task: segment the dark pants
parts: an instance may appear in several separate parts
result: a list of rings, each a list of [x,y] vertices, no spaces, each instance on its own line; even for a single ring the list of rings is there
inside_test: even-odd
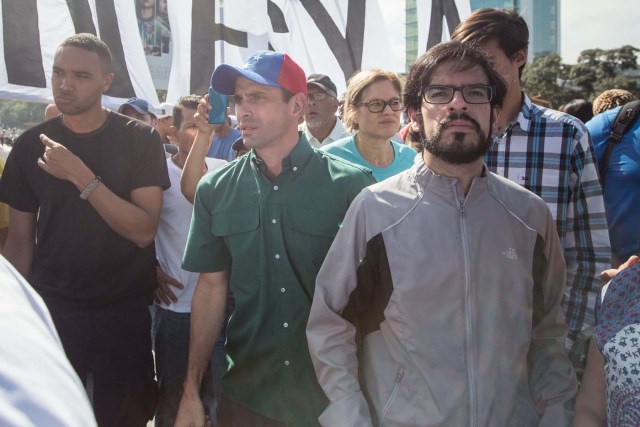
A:
[[[275,420],[267,418],[236,402],[228,398],[223,394],[218,405],[217,422],[217,427],[236,427],[240,426],[263,427],[286,427],[285,423]]]
[[[146,300],[141,298],[122,302],[106,307],[78,308],[59,301],[45,299],[68,358],[87,389],[95,414],[98,425],[102,427],[115,426],[144,427],[153,416],[157,401],[157,388],[155,380],[150,334],[150,317]]]
[[[155,417],[155,427],[173,427],[177,414],[183,391],[183,385],[186,375],[188,362],[190,331],[190,313],[179,313],[157,307],[154,322],[155,350],[157,375],[159,387],[159,400]],[[224,337],[220,337],[217,342],[213,352],[210,365],[203,379],[200,394],[206,411],[215,419],[216,398],[220,392],[220,384],[224,362]],[[221,342],[221,346],[217,344]]]
[[[154,305],[155,315],[153,322],[152,336],[155,340],[156,369],[159,386],[159,400],[155,417],[155,427],[173,427],[176,417],[183,391],[183,385],[188,365],[188,359],[190,335],[190,313],[177,313]],[[228,299],[223,327],[214,346],[209,365],[202,381],[200,393],[206,412],[211,418],[213,427],[216,427],[216,412],[219,400],[222,393],[221,380],[225,370],[225,352],[226,330],[229,317],[234,307],[234,301],[231,295]]]

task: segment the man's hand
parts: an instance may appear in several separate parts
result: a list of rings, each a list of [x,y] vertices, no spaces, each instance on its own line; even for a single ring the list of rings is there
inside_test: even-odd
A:
[[[45,135],[41,133],[40,138],[45,147],[45,151],[42,157],[38,159],[37,163],[43,170],[59,179],[71,181],[75,186],[86,185],[94,176],[81,159],[71,152],[64,146],[52,140]]]
[[[182,397],[174,426],[175,427],[194,427],[211,426],[211,423],[209,419],[205,417],[203,404],[199,396],[185,392]]]
[[[607,282],[611,280],[616,275],[623,270],[639,262],[640,262],[640,258],[636,255],[632,255],[626,262],[620,265],[620,267],[613,269],[608,269],[602,272],[601,273],[601,278],[603,282]]]
[[[211,134],[216,131],[222,128],[224,124],[209,124],[208,121],[209,117],[208,112],[212,107],[208,102],[209,95],[205,94],[199,103],[196,114],[194,116],[194,121],[197,127],[199,133]]]
[[[155,302],[164,304],[169,305],[178,301],[177,297],[173,292],[171,288],[183,289],[184,287],[179,281],[165,273],[158,265],[156,269],[157,274],[157,278],[158,286],[155,292],[154,297]]]

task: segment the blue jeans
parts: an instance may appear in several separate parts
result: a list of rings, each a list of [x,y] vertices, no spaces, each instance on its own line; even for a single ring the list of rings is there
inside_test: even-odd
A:
[[[190,327],[190,313],[179,313],[157,307],[153,324],[153,333],[155,340],[156,369],[159,388],[159,399],[155,417],[155,426],[168,426],[173,427],[183,392],[183,384],[186,374],[188,362]],[[216,399],[221,391],[221,379],[224,367],[224,347],[225,337],[221,333],[213,350],[210,365],[204,378],[201,388],[201,397],[206,410],[210,415],[215,424],[216,417]]]

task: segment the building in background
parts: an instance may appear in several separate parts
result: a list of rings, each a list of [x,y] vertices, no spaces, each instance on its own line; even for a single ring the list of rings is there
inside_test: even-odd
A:
[[[470,0],[471,11],[483,8],[497,8],[514,10],[523,16],[529,28],[530,33],[529,44],[528,62],[532,62],[534,58],[551,54],[560,54],[560,0]],[[406,24],[406,72],[410,69],[418,56],[418,25],[417,0],[405,0]]]
[[[417,0],[405,0],[405,10],[406,14],[405,35],[406,40],[405,55],[405,69],[408,74],[408,72],[418,56],[418,25]]]
[[[531,62],[534,58],[551,54],[560,54],[560,0],[470,0],[471,10],[474,11],[481,8],[493,8],[510,9],[514,10],[523,16],[529,28],[530,34],[529,56],[528,61]]]

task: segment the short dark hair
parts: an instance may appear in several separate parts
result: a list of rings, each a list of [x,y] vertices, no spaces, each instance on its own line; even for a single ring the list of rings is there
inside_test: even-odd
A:
[[[103,70],[106,75],[112,72],[112,58],[111,53],[107,45],[104,41],[92,34],[88,33],[78,33],[67,38],[58,46],[58,50],[65,47],[73,47],[83,49],[97,54]]]
[[[507,57],[512,58],[515,53],[523,49],[528,48],[529,40],[529,32],[527,24],[523,17],[512,10],[486,8],[482,8],[475,11],[457,26],[451,35],[451,39],[467,43],[477,44],[478,45],[491,40],[496,40],[500,49],[504,52]],[[525,64],[519,68],[519,76],[521,77]]]
[[[288,103],[293,96],[294,94],[290,91],[284,88],[280,88],[283,100],[286,103]]]
[[[183,119],[183,110],[186,108],[196,110],[200,101],[202,98],[202,96],[191,94],[182,97],[178,99],[177,103],[173,106],[172,121],[172,125],[179,129],[182,123]]]
[[[465,71],[477,66],[482,68],[487,76],[490,86],[494,87],[495,93],[490,105],[501,107],[507,90],[506,84],[494,67],[484,52],[475,46],[457,41],[449,41],[434,46],[421,56],[412,67],[407,79],[403,96],[404,107],[407,112],[411,108],[417,112],[421,109],[423,94],[423,89],[431,83],[432,76],[440,66],[447,62],[454,62],[454,71]]]
[[[579,119],[584,123],[590,120],[593,116],[593,108],[592,103],[584,99],[575,99],[563,105],[559,110],[573,116]]]

